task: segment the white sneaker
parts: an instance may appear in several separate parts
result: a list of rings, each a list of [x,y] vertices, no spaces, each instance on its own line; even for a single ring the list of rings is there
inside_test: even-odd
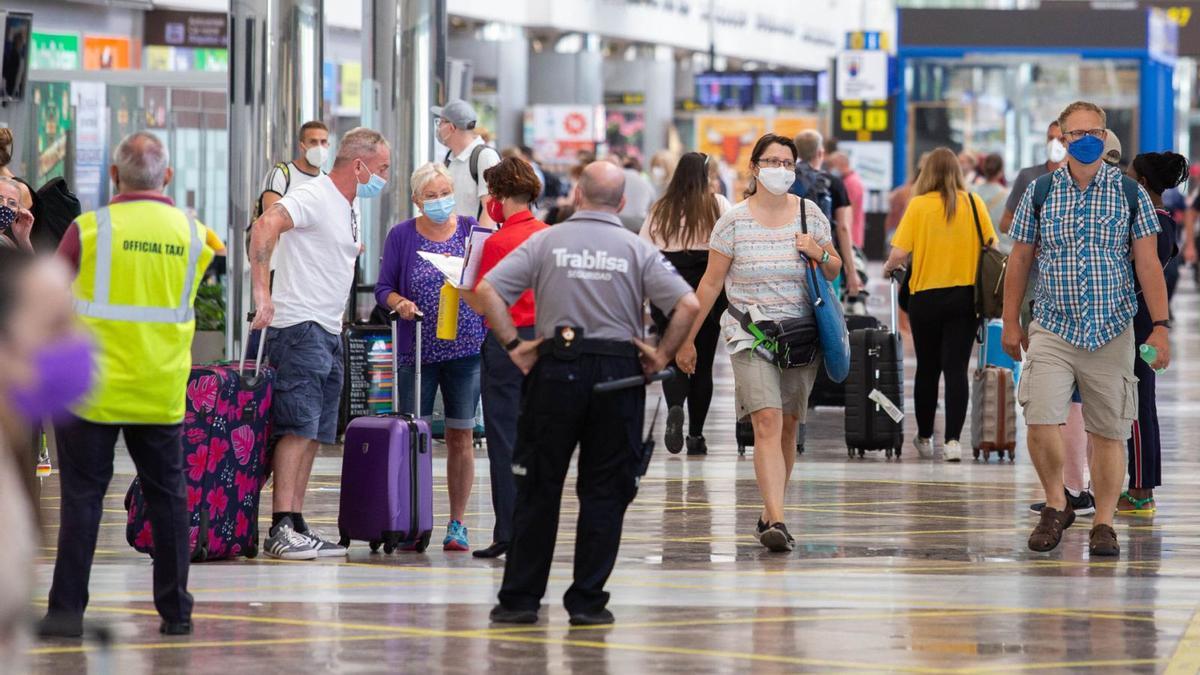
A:
[[[913,443],[918,453],[919,458],[924,459],[931,459],[934,455],[934,451],[932,439],[924,439],[919,437],[914,437]]]
[[[318,544],[308,537],[299,533],[294,529],[290,518],[284,518],[275,529],[275,533],[264,541],[263,550],[269,557],[285,560],[312,560],[318,557]]]
[[[317,530],[311,528],[306,532],[301,534],[314,542],[317,546],[317,557],[342,557],[348,555],[348,548],[328,540]]]
[[[945,462],[960,462],[962,455],[962,449],[959,441],[949,441],[945,443],[943,450],[943,457]]]

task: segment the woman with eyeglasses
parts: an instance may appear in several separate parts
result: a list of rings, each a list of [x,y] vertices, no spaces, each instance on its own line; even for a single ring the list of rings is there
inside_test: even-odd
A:
[[[473,433],[480,396],[481,349],[484,337],[483,318],[459,299],[456,338],[447,341],[437,338],[440,300],[445,277],[433,264],[418,255],[418,251],[462,257],[476,219],[456,214],[453,183],[448,170],[440,163],[427,163],[412,174],[412,201],[421,211],[419,216],[396,225],[388,234],[375,293],[378,304],[400,315],[397,347],[399,370],[397,382],[401,411],[411,412],[415,409],[414,390],[413,317],[422,313],[422,371],[420,406],[422,416],[429,416],[440,388],[444,406],[450,519],[443,545],[445,551],[469,551],[468,529],[463,523],[474,477]]]
[[[693,288],[697,288],[708,266],[709,237],[717,220],[732,207],[723,195],[714,194],[711,187],[708,155],[690,151],[681,158],[662,198],[652,206],[641,230],[641,237],[654,244]],[[720,330],[720,317],[725,310],[726,304],[723,292],[715,302],[695,340],[697,355],[695,371],[692,375],[677,377],[663,384],[668,408],[664,443],[669,452],[677,455],[684,446],[683,422],[685,401],[687,405],[688,432],[686,442],[688,455],[707,455],[707,447],[703,431],[713,393],[712,366]],[[669,318],[652,305],[652,314],[660,333],[665,330]]]
[[[829,281],[838,277],[842,263],[833,246],[829,223],[816,204],[787,193],[795,179],[797,149],[791,138],[768,133],[755,143],[748,168],[752,176],[746,197],[718,220],[710,236],[708,266],[696,290],[701,308],[688,339],[677,355],[677,363],[685,373],[695,374],[697,366],[696,340],[724,289],[729,305],[720,322],[733,367],[738,417],[750,415],[754,431],[754,467],[764,504],[754,533],[760,544],[774,552],[792,551],[793,540],[783,521],[785,492],[796,458],[796,431],[805,419],[807,404],[821,358],[814,334],[810,344],[811,363],[783,369],[770,360],[750,330],[771,322],[816,324],[807,286],[810,260]]]

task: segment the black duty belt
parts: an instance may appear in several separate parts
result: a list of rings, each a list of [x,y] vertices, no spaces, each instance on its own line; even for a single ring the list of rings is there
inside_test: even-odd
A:
[[[638,349],[632,342],[600,339],[583,338],[571,341],[569,345],[563,345],[558,341],[549,339],[542,342],[537,349],[540,356],[553,355],[561,359],[567,360],[582,355],[595,355],[628,358],[637,358],[639,354]]]

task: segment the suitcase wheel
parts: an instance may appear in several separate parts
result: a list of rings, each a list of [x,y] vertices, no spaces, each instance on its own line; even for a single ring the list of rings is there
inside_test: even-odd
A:
[[[902,453],[902,448],[898,446],[894,450],[894,455],[897,459],[901,457]]]
[[[850,458],[854,458],[857,451],[853,448],[847,448],[848,456]]]
[[[738,452],[739,456],[744,456],[746,451],[746,446],[742,444],[738,444]]]
[[[885,457],[888,459],[892,459],[894,450],[891,448],[887,448],[885,451]]]
[[[248,547],[245,552],[245,557],[248,559],[253,559],[257,557],[259,552],[259,546],[257,540],[254,540]]]
[[[369,547],[372,553],[378,552],[379,549],[382,544],[382,541],[377,540],[373,540],[368,543]]]
[[[803,455],[805,451],[805,447],[803,443],[798,443],[797,446],[797,455]]]
[[[417,542],[415,548],[416,552],[421,553],[427,550],[431,539],[431,532],[424,532]]]
[[[980,449],[974,447],[973,452],[973,458],[977,460],[980,458]]]
[[[351,540],[347,536],[342,536],[339,540],[338,545],[343,548],[348,548]]]
[[[860,458],[864,458],[866,453],[865,449],[859,448],[857,451],[859,459]]]
[[[1015,448],[1011,448],[1008,450],[1009,458],[1010,462],[1015,462]]]
[[[392,554],[396,549],[396,545],[390,541],[383,544],[383,550],[385,554]]]

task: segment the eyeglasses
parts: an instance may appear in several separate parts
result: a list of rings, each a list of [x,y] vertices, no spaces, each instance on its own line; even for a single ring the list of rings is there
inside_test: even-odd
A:
[[[784,160],[773,158],[759,159],[757,163],[760,167],[771,168],[785,168],[790,170],[794,170],[796,166],[795,162],[791,160]]]
[[[1080,140],[1085,136],[1092,136],[1100,140],[1104,140],[1107,134],[1107,130],[1102,128],[1095,128],[1097,129],[1077,130],[1067,131],[1063,132],[1063,136],[1067,139],[1072,142]]]

